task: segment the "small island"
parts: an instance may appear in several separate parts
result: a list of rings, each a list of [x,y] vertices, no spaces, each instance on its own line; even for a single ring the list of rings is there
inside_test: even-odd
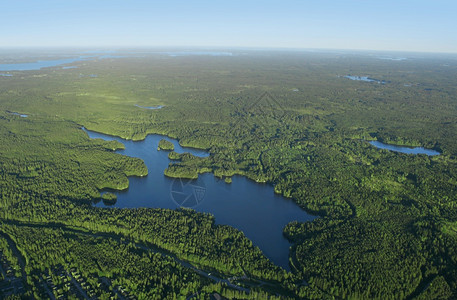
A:
[[[171,160],[179,160],[181,159],[181,155],[173,151],[172,151],[168,153],[168,158]]]
[[[102,198],[104,204],[107,205],[114,205],[116,203],[117,199],[117,198],[116,194],[109,192],[102,194],[101,198]]]
[[[158,150],[174,151],[174,144],[171,142],[164,139],[161,139],[159,142],[158,146]]]
[[[224,181],[226,181],[224,182],[228,184],[232,183],[232,178],[230,177],[225,177]]]

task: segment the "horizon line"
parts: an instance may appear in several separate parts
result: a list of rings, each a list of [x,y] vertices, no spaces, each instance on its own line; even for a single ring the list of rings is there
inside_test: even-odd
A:
[[[202,46],[194,45],[134,45],[130,46],[126,45],[76,45],[72,46],[68,45],[50,45],[52,46],[42,45],[16,46],[4,46],[0,45],[0,50],[33,49],[71,49],[78,50],[83,49],[87,50],[89,49],[93,50],[100,49],[108,50],[143,49],[202,49],[200,50],[207,49],[241,50],[260,51],[335,51],[354,52],[387,52],[406,53],[429,54],[457,54],[457,52],[447,51],[406,50],[384,49],[372,49],[350,48],[335,48],[291,47],[249,46],[216,46],[200,45]]]

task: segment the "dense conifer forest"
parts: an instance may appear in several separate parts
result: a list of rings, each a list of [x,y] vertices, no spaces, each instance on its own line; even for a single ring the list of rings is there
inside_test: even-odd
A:
[[[0,76],[0,281],[0,290],[5,298],[63,298],[208,299],[216,294],[236,299],[368,299],[452,299],[457,297],[457,58],[449,55],[408,54],[406,60],[385,60],[376,54],[246,51],[234,52],[234,56],[170,56],[158,53],[143,53],[132,51],[118,58],[90,59],[73,63],[77,68],[52,67],[34,71],[8,71],[9,76]],[[195,178],[206,172],[231,182],[231,176],[238,175],[274,186],[274,191],[296,202],[298,206],[320,217],[308,223],[291,222],[283,230],[291,244],[290,257],[291,273],[276,266],[239,229],[215,224],[214,216],[189,209],[127,209],[94,207],[95,200],[115,201],[115,194],[102,192],[128,189],[130,176],[147,176],[148,170],[142,160],[115,153],[123,144],[88,138],[83,128],[128,139],[141,140],[153,132],[178,139],[181,145],[208,150],[208,157],[179,154],[164,139],[159,145],[173,161],[163,174],[170,177]],[[419,146],[440,151],[438,156],[414,155],[378,149],[367,142],[374,140],[405,146]],[[23,59],[3,53],[0,64]],[[352,80],[348,75],[374,77],[377,81]]]

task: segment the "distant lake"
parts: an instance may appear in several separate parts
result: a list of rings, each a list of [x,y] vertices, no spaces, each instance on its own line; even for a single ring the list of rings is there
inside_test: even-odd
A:
[[[386,144],[378,141],[370,141],[369,143],[374,146],[378,148],[398,152],[409,154],[425,154],[429,156],[431,156],[440,155],[441,153],[437,151],[429,149],[426,149],[422,147],[416,147],[414,148],[410,147],[406,147]]]
[[[384,84],[387,82],[375,79],[365,76],[356,76],[348,75],[343,77],[346,78],[357,81],[372,82],[381,83],[379,84]]]
[[[380,56],[382,57],[378,57],[378,59],[384,60],[399,61],[403,61],[408,59],[404,57],[396,57]]]
[[[54,60],[42,60],[33,62],[23,63],[4,64],[0,64],[0,71],[19,71],[38,70],[49,67],[53,67],[61,65],[73,63],[73,62],[85,60],[87,57],[82,56],[75,58],[70,58]]]
[[[164,107],[163,105],[153,106],[141,106],[137,104],[134,105],[134,106],[145,109],[152,109],[150,110],[160,109]]]
[[[13,112],[7,111],[8,113],[14,115],[19,116],[23,118],[25,118],[29,116],[26,114],[21,114],[17,112]]]
[[[73,63],[78,61],[82,61],[90,59],[98,59],[117,58],[124,57],[122,56],[105,55],[95,56],[82,56],[71,58],[60,59],[54,60],[41,60],[33,62],[21,63],[4,64],[0,64],[0,71],[22,71],[39,70],[43,68],[53,67]],[[76,67],[71,66],[66,67],[66,69],[74,68]]]
[[[169,52],[164,52],[162,53],[173,57],[184,56],[233,56],[233,53],[229,52],[211,51],[171,51]]]
[[[199,212],[210,213],[215,216],[216,224],[223,224],[232,226],[244,232],[247,237],[253,241],[271,261],[287,270],[290,270],[288,258],[290,244],[283,235],[283,228],[291,221],[307,222],[316,218],[300,208],[291,200],[275,194],[272,185],[258,183],[241,176],[233,176],[232,183],[228,184],[221,179],[215,178],[213,174],[200,174],[198,180],[188,180],[172,179],[162,175],[170,162],[167,156],[169,152],[156,150],[161,139],[165,139],[173,143],[177,153],[189,152],[196,156],[204,157],[209,155],[206,151],[197,149],[181,147],[176,140],[159,135],[148,135],[145,140],[136,142],[85,130],[91,138],[100,138],[106,140],[115,140],[125,144],[125,150],[118,150],[117,153],[143,159],[149,171],[148,177],[130,177],[128,191],[115,192],[118,198],[114,206],[122,208],[132,208],[143,207],[175,209],[183,203]],[[101,200],[96,206],[107,207]]]

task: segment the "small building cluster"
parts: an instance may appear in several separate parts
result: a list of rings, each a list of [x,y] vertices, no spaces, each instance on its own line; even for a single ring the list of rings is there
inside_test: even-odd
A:
[[[13,295],[19,295],[24,293],[24,285],[22,280],[20,277],[16,277],[16,271],[12,268],[10,263],[4,254],[0,249],[0,296],[7,297]]]

